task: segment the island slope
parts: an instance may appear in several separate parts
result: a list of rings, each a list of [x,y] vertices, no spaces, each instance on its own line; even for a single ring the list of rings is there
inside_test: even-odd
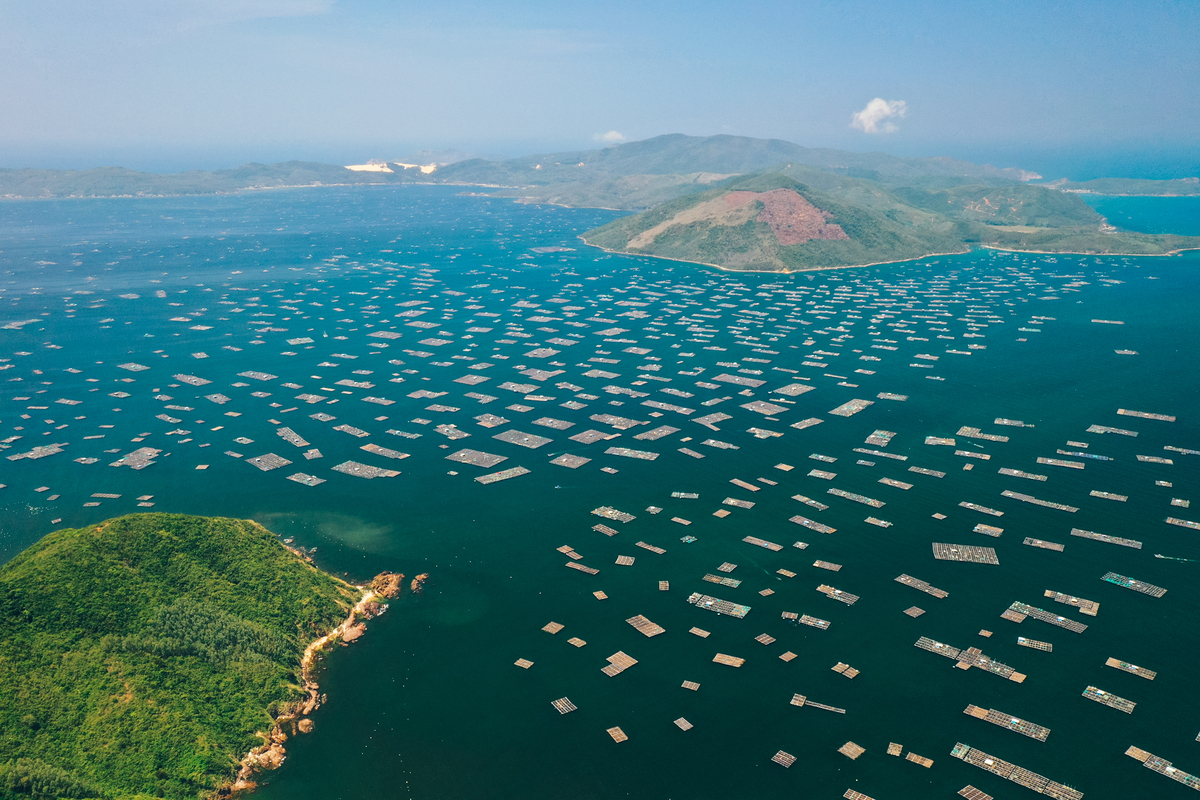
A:
[[[282,706],[301,697],[301,656],[307,643],[339,627],[363,592],[312,567],[259,524],[242,520],[161,514],[136,514],[86,527],[53,532],[0,568],[0,797],[24,781],[42,787],[35,797],[135,797],[196,798],[231,782],[244,755],[263,741],[255,733],[270,730]]]
[[[1200,237],[1140,234],[1116,230],[1077,196],[1031,185],[986,186],[968,185],[936,189],[885,185],[872,180],[838,176],[792,166],[785,171],[733,178],[710,189],[671,200],[643,213],[622,218],[583,234],[584,242],[614,252],[649,255],[739,270],[786,272],[903,261],[934,254],[964,252],[977,247],[1064,253],[1161,255],[1181,249],[1200,247]],[[791,175],[802,175],[813,183],[796,181]]]

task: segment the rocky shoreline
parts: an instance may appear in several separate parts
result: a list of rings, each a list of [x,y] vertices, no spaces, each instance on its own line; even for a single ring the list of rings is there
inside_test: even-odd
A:
[[[400,596],[405,574],[384,572],[376,576],[369,585],[358,587],[363,593],[344,621],[333,630],[308,644],[301,659],[301,683],[307,696],[284,705],[270,730],[255,734],[263,739],[263,744],[249,751],[239,763],[235,779],[217,792],[217,797],[226,797],[255,790],[259,773],[280,768],[286,759],[285,744],[290,737],[310,732],[316,727],[310,716],[328,699],[312,676],[317,655],[338,642],[345,646],[361,637],[366,632],[366,622],[387,610],[387,601]],[[428,574],[421,574],[411,582],[411,591],[418,594]]]

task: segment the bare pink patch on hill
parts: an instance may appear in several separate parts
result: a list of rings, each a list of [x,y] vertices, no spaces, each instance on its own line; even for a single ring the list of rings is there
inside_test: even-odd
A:
[[[839,225],[827,222],[832,215],[819,209],[795,191],[781,188],[762,193],[746,191],[736,191],[725,195],[724,199],[727,209],[731,210],[756,200],[762,202],[765,207],[758,217],[758,221],[768,224],[782,245],[800,244],[813,239],[844,240],[850,238]]]

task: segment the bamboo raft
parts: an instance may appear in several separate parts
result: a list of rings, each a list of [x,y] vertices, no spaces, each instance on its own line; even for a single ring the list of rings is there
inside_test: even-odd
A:
[[[508,459],[508,457],[488,453],[471,449],[462,449],[445,457],[446,459],[460,463],[469,464],[486,468],[490,468]]]
[[[810,615],[803,615],[799,618],[798,622],[807,626],[814,627],[823,630],[828,630],[831,624],[829,621],[809,616]]]
[[[781,765],[786,768],[790,768],[791,765],[795,763],[796,757],[784,751],[780,750],[771,758],[772,761]]]
[[[1081,800],[1083,796],[1082,792],[1050,780],[1045,777],[1022,768],[962,743],[956,743],[950,754],[968,763],[1037,792],[1058,800]]]
[[[915,619],[927,612],[922,609],[918,607],[914,606],[904,610],[903,613]]]
[[[1101,425],[1091,425],[1086,431],[1090,433],[1105,434],[1113,434],[1131,437],[1138,437],[1138,432]]]
[[[824,561],[822,560],[818,560],[814,562],[813,566],[831,571],[839,571],[842,569],[842,565]]]
[[[799,656],[791,651],[786,651],[778,657],[786,663],[787,663],[793,660]]]
[[[852,789],[847,789],[843,796],[847,800],[875,800],[869,796]]]
[[[845,742],[845,744],[838,748],[838,752],[853,760],[857,759],[861,755],[866,752],[865,748],[851,741]]]
[[[628,736],[623,731],[620,727],[612,727],[605,730],[612,738],[615,742],[619,743],[628,740]]]
[[[745,659],[720,653],[718,653],[713,657],[713,662],[733,667],[740,667],[745,663]]]
[[[938,598],[943,598],[948,597],[949,593],[945,591],[932,586],[924,581],[905,574],[902,574],[893,580],[897,582],[904,584]]]
[[[1099,689],[1093,686],[1087,686],[1082,694],[1085,697],[1099,703],[1124,712],[1131,715],[1137,703]]]
[[[1009,610],[1025,617],[1031,617],[1039,621],[1054,625],[1076,633],[1083,633],[1088,626],[1082,623],[1059,616],[1047,611],[1017,601],[1010,605]]]
[[[1050,542],[1030,537],[1025,537],[1022,544],[1034,547],[1060,552],[1065,551],[1065,545],[1058,543]]]
[[[741,585],[741,580],[710,574],[706,574],[703,578],[704,581],[717,584],[731,588],[736,588]]]
[[[1000,563],[995,550],[989,547],[982,547],[934,542],[932,548],[935,559],[942,560],[996,565]]]
[[[826,480],[832,480],[837,477],[837,473],[830,472],[817,469],[812,469],[807,475],[810,477],[814,477]]]
[[[829,506],[802,495],[797,494],[791,498],[793,499],[815,508],[820,511],[828,510]]]
[[[1116,414],[1160,421],[1176,422],[1176,417],[1167,415],[1137,411],[1125,409],[1118,409]]]
[[[1050,733],[1050,729],[992,709],[983,709],[974,705],[968,705],[964,712],[966,714],[1040,741],[1045,741]]]
[[[1047,476],[1009,468],[1000,468],[998,472],[1005,475],[1043,482],[1047,481]]]
[[[725,562],[717,568],[717,571],[724,573],[730,573],[736,569],[737,565],[730,562]]]
[[[1110,657],[1106,660],[1105,665],[1111,667],[1145,678],[1149,680],[1154,680],[1157,675],[1155,671],[1150,670]]]
[[[913,484],[907,483],[889,478],[882,478],[877,482],[879,483],[904,490],[908,490],[912,488]]]
[[[568,698],[564,697],[551,702],[553,706],[561,714],[566,714],[578,709]]]
[[[816,590],[824,594],[831,599],[837,600],[848,605],[852,605],[858,601],[860,597],[824,584],[820,584]]]
[[[910,751],[905,756],[906,760],[916,763],[924,767],[929,768],[934,764],[933,760],[918,755]]]
[[[1052,599],[1057,602],[1069,605],[1078,608],[1083,614],[1091,616],[1097,616],[1099,606],[1098,602],[1087,600],[1080,598],[1063,594],[1052,590],[1046,590],[1044,596]]]
[[[701,638],[706,638],[711,635],[709,631],[696,627],[691,627],[688,632]]]
[[[1018,500],[1022,502],[1074,513],[1080,509],[1067,505],[1043,500],[1024,494],[1006,490],[1002,492],[1002,496]]]
[[[642,634],[648,637],[652,637],[660,634],[665,633],[665,629],[655,623],[652,622],[642,615],[637,615],[626,620],[627,623],[631,625]]]
[[[791,578],[796,577],[797,573],[781,568],[776,570],[776,574],[778,574],[784,577]]]
[[[1076,528],[1072,528],[1070,535],[1137,549],[1142,549],[1143,545],[1140,541],[1118,537],[1116,537]]]
[[[964,501],[957,504],[961,507],[976,511],[996,517],[1003,516],[1004,512],[977,504]]]
[[[976,439],[997,442],[1008,442],[1010,437],[996,434],[983,434],[979,428],[963,426],[956,433],[956,435]]]
[[[970,648],[962,650],[926,637],[920,637],[914,645],[919,648],[955,660],[958,668],[966,670],[976,667],[1008,679],[1018,683],[1023,682],[1027,676],[999,662],[993,660],[985,655],[977,648]]]
[[[485,485],[521,476],[530,472],[530,469],[519,466],[508,469],[476,477],[475,481]]]
[[[903,747],[901,744],[892,742],[888,744],[887,750],[887,754],[894,756],[898,756],[902,755]]]
[[[681,687],[692,691],[696,691],[700,688],[700,684],[696,682],[690,681],[684,681],[681,685]]]
[[[741,541],[752,544],[773,551],[779,551],[783,549],[784,546],[752,536],[746,536]]]
[[[1018,645],[1047,652],[1052,652],[1054,648],[1052,644],[1036,640],[1028,639],[1024,637],[1017,637],[1017,641]]]
[[[789,521],[820,533],[831,534],[838,529],[814,521],[799,515],[797,515],[790,518]]]
[[[1080,470],[1084,469],[1085,465],[1080,462],[1076,462],[1044,457],[1037,457],[1037,463],[1039,464],[1056,466]]]
[[[588,574],[594,575],[599,573],[598,569],[589,567],[575,561],[570,561],[565,565],[569,568]]]
[[[945,472],[923,468],[914,466],[910,466],[907,471],[911,472],[939,478],[944,478],[946,474]]]
[[[854,399],[828,412],[830,414],[836,416],[848,417],[860,412],[874,403],[874,401],[859,399]]]
[[[1161,598],[1168,590],[1151,584],[1141,582],[1112,572],[1108,572],[1101,579],[1112,584],[1157,598]]]
[[[568,639],[568,643],[576,647],[582,647],[586,645],[586,641],[581,639],[577,637],[573,637]]]
[[[565,626],[562,624],[551,621],[540,629],[551,634],[555,634],[562,630]]]
[[[692,729],[695,726],[683,717],[681,717],[675,720],[674,719],[674,724],[682,730],[685,731]]]
[[[1145,767],[1196,790],[1200,790],[1200,778],[1175,768],[1172,763],[1139,748],[1132,746],[1124,753],[1143,763]]]
[[[1105,491],[1092,490],[1088,493],[1093,497],[1112,500],[1119,502],[1125,502],[1128,500],[1128,496],[1113,493]]]
[[[773,637],[772,637],[765,633],[764,633],[754,637],[755,640],[764,645],[769,645],[775,642],[777,640]]]
[[[723,615],[739,618],[744,618],[751,609],[748,605],[737,604],[698,593],[694,593],[687,598],[687,602],[701,608]]]
[[[1005,529],[980,523],[973,528],[973,532],[979,533],[996,538],[1000,537]]]
[[[621,651],[618,652],[605,659],[610,662],[607,666],[602,668],[602,672],[610,677],[614,677],[639,662]]]
[[[852,679],[858,675],[860,671],[842,662],[839,662],[831,668],[831,670],[848,678]]]
[[[968,800],[995,800],[992,796],[968,784],[962,789],[957,793]]]
[[[887,504],[884,502],[861,495],[835,488],[829,488],[826,493],[837,496],[875,508],[880,508]]]
[[[853,448],[853,452],[885,458],[898,461],[908,461],[908,456],[893,453],[889,453],[877,450],[864,448]]]
[[[659,581],[658,586],[660,591],[669,591],[670,587],[669,585],[669,581]]]
[[[642,541],[638,541],[634,545],[658,554],[665,554],[666,550],[660,547],[651,545]]]
[[[523,669],[527,669],[533,666],[534,662],[523,658],[519,658],[518,660],[514,662],[515,665]]]
[[[611,507],[604,506],[591,510],[591,514],[607,519],[617,521],[624,523],[630,522],[636,518],[634,515],[623,512]]]

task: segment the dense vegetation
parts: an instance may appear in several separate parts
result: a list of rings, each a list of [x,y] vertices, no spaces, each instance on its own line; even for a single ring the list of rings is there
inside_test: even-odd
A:
[[[622,218],[583,234],[588,243],[615,251],[645,254],[745,270],[790,271],[907,260],[935,253],[964,252],[979,245],[1019,250],[1083,253],[1160,254],[1181,248],[1200,247],[1200,237],[1150,235],[1102,229],[1104,219],[1076,195],[1027,184],[991,186],[975,184],[937,188],[937,181],[921,187],[897,185],[794,165],[781,172],[738,177],[719,183],[715,188],[676,198],[638,215]],[[718,214],[700,218],[685,212],[731,191],[764,192],[779,188],[792,189],[828,215],[849,236],[849,240],[812,240],[796,245],[782,245],[768,225],[753,220],[734,223]],[[648,245],[630,247],[638,234],[668,223]],[[678,218],[687,222],[668,224]]]
[[[350,586],[311,567],[279,544],[271,533],[250,521],[142,513],[119,518],[95,526],[53,532],[0,569],[0,798],[158,797],[189,798],[211,791],[232,775],[238,759],[261,741],[253,734],[269,729],[278,704],[299,696],[299,658],[305,643],[341,623],[356,593]]]

